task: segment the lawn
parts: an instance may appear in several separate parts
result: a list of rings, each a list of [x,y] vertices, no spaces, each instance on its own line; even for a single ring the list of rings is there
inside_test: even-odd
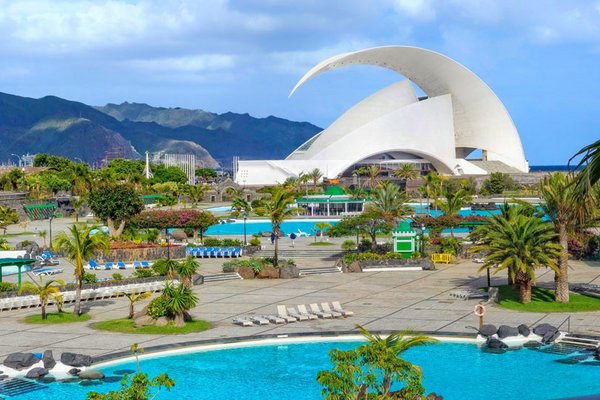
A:
[[[322,241],[317,241],[319,242],[314,242],[309,244],[309,246],[333,246],[336,244],[334,243]]]
[[[88,314],[83,314],[76,316],[69,312],[62,312],[60,313],[54,312],[50,313],[47,313],[47,320],[42,320],[41,314],[30,315],[24,318],[26,323],[39,324],[58,324],[67,323],[82,322],[87,321],[92,317]]]
[[[195,332],[200,332],[211,328],[210,323],[202,320],[196,320],[191,322],[187,322],[184,327],[176,327],[172,325],[162,326],[154,326],[152,325],[140,327],[134,327],[132,319],[122,318],[124,319],[118,319],[98,322],[93,324],[92,327],[99,330],[104,330],[114,332],[137,334],[185,334]]]
[[[532,301],[528,304],[521,304],[519,301],[519,291],[508,285],[499,286],[500,301],[498,305],[504,308],[518,311],[546,313],[561,312],[577,312],[596,311],[600,310],[600,298],[571,293],[569,303],[559,303],[554,301],[554,290],[537,287],[532,287]]]

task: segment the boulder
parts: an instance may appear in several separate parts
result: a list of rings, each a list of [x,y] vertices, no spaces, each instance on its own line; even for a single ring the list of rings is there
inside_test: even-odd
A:
[[[37,379],[42,377],[48,374],[49,370],[45,368],[39,367],[35,367],[28,371],[25,377],[31,379]]]
[[[435,264],[428,258],[423,258],[425,259],[419,259],[421,265],[423,270],[436,270]]]
[[[505,343],[498,339],[492,338],[488,338],[487,342],[486,343],[489,348],[494,349],[505,349],[509,347],[505,344]]]
[[[93,379],[103,379],[105,375],[101,372],[96,370],[91,369],[89,370],[81,371],[78,375],[80,379],[84,379],[88,380]]]
[[[56,362],[53,356],[53,354],[51,350],[45,350],[43,354],[42,360],[43,362],[44,368],[49,369],[53,369],[56,364]]]
[[[282,279],[290,279],[299,278],[299,273],[300,271],[298,267],[294,265],[287,265],[280,268],[279,269],[279,278]]]
[[[158,326],[167,326],[169,322],[170,321],[166,318],[168,317],[162,316],[164,317],[160,317],[155,321],[155,325]]]
[[[525,337],[529,336],[530,332],[530,330],[527,325],[523,324],[522,324],[517,327],[519,334],[525,336]]]
[[[279,273],[278,269],[272,266],[264,266],[258,274],[257,277],[260,279],[278,279],[279,277]]]
[[[173,239],[178,240],[185,240],[187,239],[187,235],[186,232],[182,229],[174,229],[170,234]]]
[[[494,325],[490,324],[484,324],[479,331],[479,333],[483,336],[489,337],[492,336],[497,333],[497,329]]]
[[[443,400],[443,397],[438,395],[434,392],[433,392],[429,394],[425,397],[425,400]]]
[[[355,260],[351,264],[347,266],[347,272],[350,273],[358,273],[362,272],[362,268],[360,264],[360,262]]]
[[[139,311],[134,313],[133,318],[134,320],[146,315],[147,315],[147,306],[145,306]]]
[[[545,335],[544,333],[542,340],[542,343],[547,344],[554,342],[560,335],[560,333],[557,329],[556,331],[547,331]]]
[[[242,278],[243,279],[253,279],[255,278],[255,274],[253,269],[247,266],[240,266],[237,271],[238,273]]]
[[[140,317],[135,319],[134,320],[134,327],[140,327],[149,325],[153,325],[155,321],[153,318],[147,315],[144,315]]]
[[[518,328],[505,325],[501,325],[498,329],[497,334],[500,339],[503,339],[509,337],[518,336],[519,332]]]
[[[69,375],[76,376],[81,372],[81,369],[77,368],[73,368],[71,369],[67,372]]]
[[[32,353],[22,353],[18,352],[16,353],[12,353],[8,355],[5,359],[3,363],[6,366],[17,370],[21,370],[32,366],[41,360]]]
[[[61,362],[66,365],[74,367],[90,366],[92,362],[92,357],[88,355],[81,354],[68,352],[63,352],[61,355]]]
[[[539,336],[543,336],[548,332],[556,332],[557,328],[549,324],[545,323],[544,323],[537,326],[533,329],[533,333],[539,335]]]
[[[541,346],[542,345],[540,342],[536,341],[529,341],[523,344],[524,349],[525,348],[536,348]]]

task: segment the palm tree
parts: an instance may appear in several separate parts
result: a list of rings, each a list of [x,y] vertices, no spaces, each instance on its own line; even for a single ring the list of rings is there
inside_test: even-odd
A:
[[[520,303],[529,303],[531,299],[531,291],[532,285],[535,281],[535,270],[543,266],[558,270],[556,260],[560,254],[561,246],[554,242],[557,235],[552,224],[543,221],[540,217],[521,214],[509,219],[501,214],[492,216],[488,225],[476,228],[473,234],[479,241],[477,245],[473,247],[474,251],[484,250],[488,252],[484,264],[480,270],[496,267],[495,272],[506,269],[519,287]]]
[[[459,213],[466,202],[470,201],[471,197],[466,190],[462,188],[454,192],[446,191],[445,196],[445,200],[439,201],[435,201],[440,210],[446,215],[455,215]],[[451,236],[454,236],[453,231],[454,227],[451,227]]]
[[[383,398],[387,398],[391,390],[392,376],[392,372],[385,368],[388,357],[394,357],[404,361],[400,356],[404,352],[415,347],[433,344],[439,341],[426,335],[422,335],[406,330],[391,334],[384,338],[377,334],[373,334],[357,323],[356,327],[368,342],[365,346],[371,347],[373,351],[367,354],[371,354],[373,359],[364,360],[374,365],[380,366],[383,373]]]
[[[423,187],[425,188],[424,190],[425,194],[426,192],[428,204],[431,199],[437,214],[437,205],[435,204],[440,195],[443,186],[442,182],[442,178],[436,171],[430,171],[425,177]]]
[[[304,185],[305,189],[305,194],[308,195],[308,184],[310,183],[311,179],[311,175],[304,172],[301,172],[298,177],[297,180],[298,184],[300,185]]]
[[[185,193],[190,199],[193,204],[199,202],[203,199],[206,192],[209,188],[208,185],[199,183],[201,184],[194,185],[190,185],[186,186],[185,191]]]
[[[40,282],[39,284],[29,281],[24,282],[19,290],[19,293],[25,292],[29,292],[35,295],[38,295],[40,300],[41,306],[42,316],[42,320],[46,320],[47,318],[46,308],[50,299],[51,298],[60,295],[60,288],[66,284],[60,279],[52,279],[44,283],[43,282],[42,277],[40,277]]]
[[[174,273],[178,270],[178,262],[175,260],[169,258],[169,259],[162,258],[155,261],[154,265],[152,267],[157,273],[161,274],[165,274],[169,280],[173,280]]]
[[[122,292],[119,294],[123,294],[130,302],[128,319],[133,319],[135,313],[134,308],[135,303],[152,296],[152,292],[136,292],[128,293]]]
[[[315,229],[318,229],[320,233],[320,239],[322,242],[323,238],[323,234],[324,230],[331,227],[331,224],[330,224],[326,222],[321,222],[314,224]]]
[[[320,169],[316,168],[309,172],[309,174],[311,179],[312,179],[313,185],[315,188],[316,190],[319,180],[321,180],[324,176]]]
[[[592,189],[600,180],[600,139],[582,149],[569,160],[569,165],[574,158],[581,156],[583,157],[576,167],[576,169],[582,168],[576,179],[576,192],[580,195],[584,195],[592,191]]]
[[[379,177],[380,172],[381,174],[381,170],[378,165],[372,164],[367,167],[366,171],[367,175],[367,179],[364,184],[366,186],[373,188],[377,187],[380,183],[381,181]]]
[[[362,175],[366,173],[366,168],[361,166],[362,167],[357,168],[352,171],[352,174],[357,176],[357,179],[358,187],[361,188],[361,183],[360,179],[361,175]]]
[[[186,260],[182,262],[177,263],[176,271],[180,278],[183,285],[190,287],[192,286],[193,278],[194,275],[199,268],[199,264],[193,256],[187,256]]]
[[[241,197],[235,197],[232,201],[232,215],[240,216],[241,215],[245,213],[249,213],[251,209],[250,205],[247,200]]]
[[[276,268],[278,264],[278,245],[281,232],[280,226],[285,219],[297,213],[298,209],[290,207],[294,204],[294,199],[291,193],[287,192],[281,188],[276,188],[269,200],[265,202],[265,210],[271,221],[273,228],[273,232],[275,235],[275,243],[273,264]]]
[[[367,207],[368,210],[377,213],[389,226],[396,226],[399,219],[402,219],[413,212],[412,208],[406,204],[407,200],[406,193],[401,190],[399,186],[389,181],[387,181],[380,185],[372,192],[373,200]]]
[[[85,197],[79,197],[72,202],[73,208],[74,206],[75,212],[76,222],[78,222],[79,214],[79,213],[83,207],[86,201]]]
[[[184,326],[187,311],[196,306],[200,299],[194,294],[190,288],[182,284],[174,286],[170,283],[166,283],[162,295],[166,300],[166,308],[169,314],[173,317],[175,326]]]
[[[58,234],[53,244],[55,249],[60,249],[65,255],[75,266],[74,274],[77,286],[74,313],[77,316],[81,314],[81,294],[84,272],[84,264],[90,259],[94,258],[96,251],[109,249],[108,237],[100,233],[90,235],[90,231],[95,227],[79,227],[73,224],[68,230],[70,237],[65,231]]]
[[[595,199],[589,193],[583,196],[578,195],[573,178],[563,173],[557,172],[541,180],[539,189],[540,195],[544,202],[541,206],[546,216],[552,221],[559,236],[559,242],[562,247],[560,257],[558,261],[558,270],[555,274],[555,300],[562,303],[569,303],[568,266],[569,257],[568,248],[568,232],[585,223],[593,215]]]
[[[410,163],[402,163],[400,168],[394,171],[394,176],[398,178],[404,182],[405,186],[405,190],[407,189],[409,181],[414,179],[418,176],[419,172],[414,168],[414,164]]]
[[[10,207],[6,207],[0,206],[0,229],[4,229],[4,234],[6,234],[6,230],[8,225],[15,224],[19,222],[19,217],[15,209]]]
[[[46,247],[46,243],[47,231],[45,230],[41,230],[43,231],[39,231],[39,235],[43,240],[43,245],[45,249]]]

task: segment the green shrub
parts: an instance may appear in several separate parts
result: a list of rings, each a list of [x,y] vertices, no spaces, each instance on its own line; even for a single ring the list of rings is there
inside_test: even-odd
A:
[[[222,240],[222,246],[229,247],[240,247],[243,245],[242,241],[235,239],[234,239],[227,238]]]
[[[123,280],[123,275],[119,273],[113,273],[112,276],[113,279],[117,281],[119,281]]]
[[[348,239],[341,243],[341,249],[347,252],[349,252],[354,250],[357,248],[356,244],[357,243],[353,240]]]
[[[388,259],[400,259],[404,258],[402,254],[403,253],[395,252],[388,252],[384,254],[383,258]]]
[[[215,238],[207,237],[203,239],[203,245],[209,247],[217,247],[222,245],[222,243],[219,239]]]
[[[414,259],[418,259],[422,258],[422,254],[420,252],[416,251],[415,251],[411,253],[411,258]]]
[[[88,284],[92,284],[96,282],[97,281],[97,277],[94,273],[86,272],[85,272],[82,278],[83,282]]]
[[[455,238],[453,237],[446,237],[448,238],[443,238],[440,240],[439,247],[439,251],[442,253],[447,253],[456,256],[461,246],[461,242]]]
[[[365,253],[360,253],[358,258],[360,261],[379,260],[381,259],[381,256],[378,254],[371,252],[363,252]]]
[[[168,307],[168,300],[162,295],[150,301],[147,307],[147,314],[152,318],[157,319],[167,315]]]
[[[362,239],[359,246],[359,251],[369,251],[372,247],[372,241],[369,239],[365,239],[367,238],[363,239]]]
[[[152,270],[150,269],[136,269],[134,272],[134,276],[137,278],[145,278],[152,277],[154,274]]]
[[[348,265],[357,260],[359,255],[356,253],[347,253],[343,255],[343,260],[346,265]]]
[[[254,246],[259,246],[261,245],[261,241],[256,236],[249,241],[249,245]]]
[[[264,262],[262,260],[256,259],[252,259],[250,260],[249,261],[250,267],[252,268],[255,274],[257,274],[261,272],[264,266]]]
[[[8,292],[17,291],[18,289],[17,285],[13,283],[7,282],[0,282],[0,292]]]
[[[240,265],[239,264],[237,261],[230,261],[223,263],[222,270],[225,273],[230,273],[235,272],[235,268]]]

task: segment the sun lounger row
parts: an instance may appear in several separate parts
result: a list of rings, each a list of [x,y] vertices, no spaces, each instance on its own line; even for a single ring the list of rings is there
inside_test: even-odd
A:
[[[87,268],[91,270],[109,270],[118,269],[122,270],[130,268],[138,269],[143,268],[148,268],[152,265],[147,261],[135,261],[129,265],[122,261],[116,262],[106,262],[103,266],[90,259],[88,262]]]
[[[32,273],[36,276],[42,276],[55,275],[63,272],[65,270],[61,268],[42,268],[32,271]]]
[[[165,281],[156,281],[150,282],[106,287],[92,289],[83,289],[81,295],[82,301],[88,301],[106,299],[121,296],[125,293],[142,292],[156,292],[164,289]],[[39,296],[19,296],[10,298],[0,299],[0,310],[5,310],[34,307],[40,306]],[[65,303],[75,301],[76,291],[66,291],[60,293],[63,297]],[[49,304],[53,303],[51,300]]]
[[[486,299],[489,297],[488,294],[475,289],[467,288],[468,289],[463,289],[457,290],[450,292],[450,296],[465,300],[474,299]]]
[[[219,247],[187,247],[186,250],[186,254],[201,258],[223,258],[227,257],[231,258],[236,257],[242,257],[242,248],[236,247],[221,248]]]
[[[238,317],[233,319],[233,323],[245,327],[253,326],[254,324],[261,325],[266,325],[270,323],[277,324],[293,323],[299,321],[306,321],[310,320],[347,317],[354,315],[352,311],[344,310],[338,300],[331,303],[332,307],[329,306],[329,303],[321,303],[321,306],[315,303],[309,304],[309,310],[306,305],[302,304],[296,307],[287,307],[284,305],[277,305],[277,315],[266,315],[258,316]]]

